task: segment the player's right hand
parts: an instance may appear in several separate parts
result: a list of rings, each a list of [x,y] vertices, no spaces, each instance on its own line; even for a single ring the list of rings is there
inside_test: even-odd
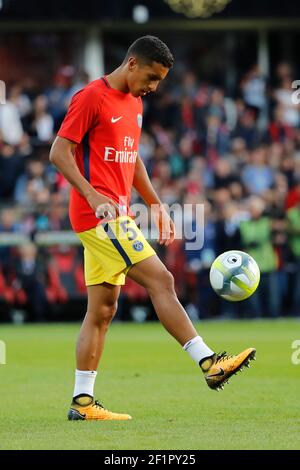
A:
[[[106,221],[116,219],[119,215],[119,209],[118,205],[115,201],[110,198],[95,191],[90,195],[87,198],[88,203],[95,213],[96,217],[102,220]]]

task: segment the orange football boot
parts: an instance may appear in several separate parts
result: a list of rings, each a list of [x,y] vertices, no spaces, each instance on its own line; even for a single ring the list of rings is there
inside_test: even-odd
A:
[[[228,383],[228,379],[239,371],[242,371],[244,366],[246,367],[250,367],[249,364],[251,360],[255,360],[256,349],[252,348],[248,348],[237,355],[227,355],[225,351],[221,354],[216,355],[212,358],[213,362],[209,369],[205,371],[205,377],[207,384],[210,388],[218,391],[223,389],[225,383]]]
[[[72,400],[70,411],[68,413],[68,420],[130,420],[133,418],[127,414],[121,414],[112,412],[104,408],[97,400],[95,402],[92,397],[86,396],[82,396]]]

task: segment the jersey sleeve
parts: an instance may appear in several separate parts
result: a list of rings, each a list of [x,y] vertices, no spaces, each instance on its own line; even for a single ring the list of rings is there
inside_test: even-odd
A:
[[[99,97],[93,89],[85,88],[75,94],[72,99],[69,108],[62,124],[58,132],[58,136],[66,138],[78,144],[81,142],[85,134],[96,124],[99,117]]]

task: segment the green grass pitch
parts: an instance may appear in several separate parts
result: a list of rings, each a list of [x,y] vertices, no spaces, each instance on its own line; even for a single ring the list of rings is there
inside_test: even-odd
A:
[[[129,422],[67,422],[66,416],[73,389],[74,365],[73,351],[80,324],[71,324],[22,326],[0,325],[0,340],[5,341],[7,350],[7,364],[0,367],[0,398],[1,408],[0,431],[0,449],[159,449],[300,449],[300,405],[300,365],[292,365],[292,341],[300,338],[300,322],[296,320],[279,320],[274,321],[206,322],[197,325],[198,331],[215,350],[235,353],[249,346],[257,347],[257,361],[251,363],[252,367],[233,377],[223,391],[219,393],[209,390],[197,366],[158,323],[144,324],[113,324],[108,333],[106,345],[96,385],[96,396],[106,407],[116,411],[130,413],[134,419]]]

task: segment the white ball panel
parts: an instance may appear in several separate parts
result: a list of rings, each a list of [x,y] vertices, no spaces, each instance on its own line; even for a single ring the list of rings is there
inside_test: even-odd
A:
[[[243,294],[244,291],[238,286],[231,281],[230,284],[230,289],[233,294]]]
[[[252,283],[248,277],[247,278],[246,274],[241,273],[243,274],[239,274],[234,277],[240,280],[248,286],[251,287]]]
[[[224,282],[224,278],[222,273],[216,269],[214,268],[213,267],[210,273],[210,280],[211,284],[214,289],[221,289],[223,286]]]

